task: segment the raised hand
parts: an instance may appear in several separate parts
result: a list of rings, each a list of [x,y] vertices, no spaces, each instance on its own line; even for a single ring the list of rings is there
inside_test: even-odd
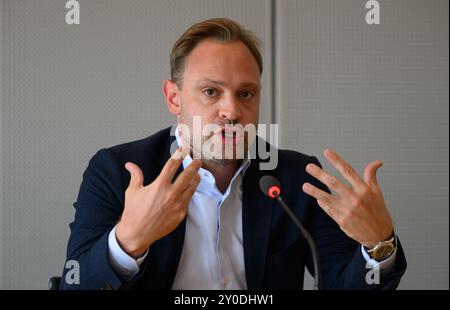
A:
[[[125,193],[125,204],[123,214],[116,228],[116,237],[121,247],[130,255],[136,258],[142,256],[152,243],[173,231],[186,216],[188,204],[196,189],[200,181],[200,177],[197,172],[202,163],[201,160],[194,160],[177,178],[173,183],[171,182],[183,159],[182,153],[183,151],[179,149],[167,162],[163,168],[159,176],[150,184],[146,186],[143,185],[144,177],[142,171],[137,165],[130,162],[126,163],[125,168],[130,172],[131,177],[129,185]]]
[[[393,232],[393,226],[391,218],[385,205],[384,198],[376,178],[376,172],[382,165],[382,161],[376,161],[367,165],[364,172],[364,180],[360,178],[353,168],[343,159],[337,153],[330,149],[326,149],[324,154],[326,158],[340,173],[350,184],[350,188],[334,176],[314,164],[307,164],[306,171],[336,193],[336,195],[330,194],[309,183],[304,183],[302,187],[303,191],[317,199],[318,204],[340,227],[349,237],[369,248],[374,247],[378,242],[388,240],[391,236]]]

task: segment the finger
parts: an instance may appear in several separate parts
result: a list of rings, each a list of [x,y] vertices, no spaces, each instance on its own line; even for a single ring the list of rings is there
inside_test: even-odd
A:
[[[171,182],[183,159],[182,154],[182,149],[178,148],[176,152],[171,156],[164,166],[158,178],[164,182],[168,182],[169,183]]]
[[[303,184],[302,189],[304,192],[315,198],[324,202],[328,205],[332,206],[336,204],[336,199],[330,194],[326,192],[307,182]]]
[[[172,156],[173,158],[178,159],[181,157],[183,160],[189,153],[189,147],[179,146]]]
[[[311,175],[326,185],[341,196],[344,196],[349,194],[350,189],[340,181],[334,176],[322,169],[318,166],[314,164],[311,163],[306,166],[306,171]]]
[[[137,189],[142,187],[143,185],[144,177],[142,172],[138,165],[135,164],[131,162],[127,162],[125,165],[126,170],[129,171],[130,175],[130,179],[129,186],[131,188],[135,188]]]
[[[331,149],[327,148],[324,152],[324,155],[326,158],[354,188],[359,188],[365,185],[363,181],[355,171],[351,165],[344,160],[341,156]]]
[[[194,178],[198,175],[198,171],[202,164],[201,160],[193,160],[190,165],[178,176],[173,185],[173,189],[177,192],[183,192],[192,180]]]
[[[200,177],[196,178],[194,178],[188,185],[186,189],[181,193],[179,200],[182,205],[184,205],[188,202],[189,202],[195,192],[200,181]]]
[[[335,216],[336,218],[336,214],[334,208],[332,208],[332,207],[321,200],[317,200],[317,203],[331,218],[336,221]]]
[[[378,183],[376,175],[377,170],[384,164],[379,160],[376,161],[371,163],[367,165],[364,171],[364,179],[366,183],[367,184],[372,187],[373,186],[374,186],[378,187]]]

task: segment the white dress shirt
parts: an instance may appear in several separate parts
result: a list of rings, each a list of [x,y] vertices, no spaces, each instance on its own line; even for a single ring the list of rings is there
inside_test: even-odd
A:
[[[233,177],[226,191],[222,194],[216,185],[214,176],[207,170],[200,168],[198,172],[201,180],[188,206],[185,235],[182,252],[172,289],[247,289],[245,272],[242,225],[242,178],[250,163],[249,158],[243,160],[241,165]],[[140,258],[136,260],[125,253],[116,240],[115,227],[109,234],[108,244],[109,248],[108,259],[113,269],[125,280],[130,280],[139,272],[141,263],[147,255],[148,251]],[[378,267],[381,272],[389,270],[394,264],[397,250],[384,261],[378,262],[370,258],[361,245],[361,252],[370,267]],[[189,154],[182,162],[184,169],[193,161]],[[180,145],[178,127],[175,132],[178,145]]]

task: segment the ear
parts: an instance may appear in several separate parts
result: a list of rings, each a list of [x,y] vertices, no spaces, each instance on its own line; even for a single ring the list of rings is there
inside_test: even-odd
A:
[[[163,84],[163,89],[162,89],[166,99],[166,102],[169,112],[175,115],[179,115],[181,111],[180,100],[180,89],[179,89],[177,84],[169,80],[165,80]]]

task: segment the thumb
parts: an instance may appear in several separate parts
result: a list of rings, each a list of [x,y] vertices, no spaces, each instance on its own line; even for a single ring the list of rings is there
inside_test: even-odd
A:
[[[370,186],[374,185],[377,186],[378,186],[378,184],[376,174],[377,170],[384,164],[379,160],[377,160],[367,165],[364,171],[364,181]]]
[[[131,176],[130,180],[129,187],[134,188],[141,188],[143,185],[144,178],[141,169],[135,164],[131,162],[127,162],[125,165],[126,170],[129,171],[129,172]]]

